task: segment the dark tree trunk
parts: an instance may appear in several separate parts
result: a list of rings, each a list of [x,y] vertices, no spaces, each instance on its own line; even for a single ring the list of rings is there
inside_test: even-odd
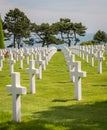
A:
[[[45,46],[45,42],[43,42],[42,45],[43,48]]]
[[[16,38],[14,33],[13,38],[13,45],[15,49],[16,47],[16,43],[15,42]]]
[[[17,40],[18,48],[19,50],[20,46],[21,40],[20,36]]]
[[[77,37],[76,39],[76,34],[74,30],[74,37],[75,41],[74,45],[78,44],[77,43],[77,39],[76,41]]]
[[[68,40],[68,46],[70,47],[71,46],[71,42],[70,37],[68,32],[67,36]]]
[[[18,50],[20,47],[20,43],[18,43]]]

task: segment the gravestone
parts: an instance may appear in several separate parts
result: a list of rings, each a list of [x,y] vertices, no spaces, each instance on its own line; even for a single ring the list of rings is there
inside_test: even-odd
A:
[[[81,59],[81,48],[83,47],[79,46],[79,56]]]
[[[49,55],[47,47],[45,50],[46,61],[45,59],[46,63],[46,65],[48,65],[49,57],[48,58]]]
[[[83,61],[84,59],[84,46],[82,46],[81,50],[81,54]]]
[[[75,55],[73,53],[70,57],[70,63],[69,61],[70,67],[69,71],[70,73],[70,80],[71,82],[75,82],[75,78],[72,74],[71,71],[74,71],[74,67],[75,59]]]
[[[36,59],[35,64],[37,64],[38,72],[38,79],[42,79],[42,65],[41,52],[37,54],[37,61]]]
[[[93,46],[91,46],[89,54],[90,56],[90,64],[93,68],[94,64],[94,53]]]
[[[71,71],[71,73],[75,78],[75,86],[74,93],[75,97],[73,97],[77,100],[81,100],[82,99],[82,95],[81,84],[81,77],[86,77],[86,72],[81,71],[81,62],[78,61],[77,63],[76,61],[74,67],[75,65],[75,69]]]
[[[9,55],[9,60],[8,61],[10,65],[10,76],[11,74],[12,73],[14,72],[14,63],[16,62],[13,58],[13,53],[11,51]]]
[[[102,51],[99,50],[97,53],[98,66],[98,73],[101,74],[102,72],[102,60],[106,59],[103,57]]]
[[[89,51],[87,46],[85,46],[85,51],[86,57],[86,61],[88,64],[88,59]]]
[[[42,63],[42,69],[45,70],[46,70],[46,59],[45,50],[42,50],[41,53],[41,58],[43,62]]]
[[[26,48],[24,53],[25,55],[27,65],[28,63],[29,65],[29,54],[30,56],[29,50],[30,49]]]
[[[17,122],[21,122],[21,102],[20,99],[21,101],[21,96],[19,95],[26,94],[26,88],[21,86],[20,83],[20,73],[16,72],[15,72],[13,73],[12,74],[12,85],[7,85],[7,91],[12,93],[12,115],[13,121]]]
[[[31,48],[31,53],[30,51],[31,59],[32,60],[34,60],[34,50],[35,49]]]
[[[14,56],[16,59],[17,62],[19,59],[19,50],[17,49],[15,50],[14,51]]]
[[[27,68],[26,70],[28,74],[29,72],[30,78],[30,93],[35,94],[33,93],[37,93],[36,92],[35,86],[36,88],[35,83],[35,74],[38,74],[38,69],[35,69],[34,64],[35,66],[35,61],[34,60],[30,60],[30,68]]]
[[[22,52],[21,51],[19,55],[20,65],[20,69],[24,68],[23,67],[23,62],[24,56]]]
[[[37,58],[37,48],[34,48],[34,60],[38,59]]]
[[[2,70],[3,66],[4,54],[3,56],[2,51],[0,51],[0,72]]]

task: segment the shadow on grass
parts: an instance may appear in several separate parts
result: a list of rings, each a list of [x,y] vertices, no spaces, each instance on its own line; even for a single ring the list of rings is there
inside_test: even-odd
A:
[[[66,81],[68,82],[55,82],[57,83],[66,84],[67,83],[71,83],[71,81]]]
[[[96,87],[100,86],[103,87],[107,87],[107,84],[96,84],[92,86]]]
[[[97,102],[94,104],[85,104],[81,105],[79,104],[67,106],[59,106],[53,107],[46,111],[36,112],[32,113],[32,116],[29,122],[29,119],[28,122],[16,123],[9,122],[0,124],[0,130],[22,130],[20,129],[27,130],[78,130],[106,130],[107,128],[107,101],[103,102]]]
[[[55,99],[51,101],[54,102],[66,102],[74,100],[75,99],[67,99],[65,100]]]

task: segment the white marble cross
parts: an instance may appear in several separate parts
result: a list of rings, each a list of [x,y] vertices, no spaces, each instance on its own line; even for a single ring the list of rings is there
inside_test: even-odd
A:
[[[37,60],[34,62],[36,63],[38,67],[37,67],[39,72],[38,75],[38,79],[42,79],[42,66],[43,62],[41,58],[41,53],[40,53],[38,54],[37,55]]]
[[[35,86],[36,88],[35,83],[35,74],[38,74],[38,69],[35,69],[34,64],[35,66],[35,61],[34,60],[30,60],[30,68],[27,68],[26,70],[28,74],[29,72],[30,76],[30,93],[34,94],[35,92],[36,94]]]
[[[81,71],[81,62],[77,61],[79,62],[75,62],[75,69],[72,71],[71,72],[72,75],[75,76],[75,86],[74,93],[75,97],[73,97],[77,100],[81,100],[82,98],[81,84],[81,77],[86,77],[86,72]]]
[[[98,66],[98,73],[101,74],[102,72],[102,60],[106,59],[103,57],[102,51],[99,50],[97,53]]]
[[[81,50],[82,46],[79,46],[79,56],[81,59]]]
[[[28,49],[26,47],[25,52],[25,54],[24,52],[26,59],[26,63],[29,64],[29,56],[30,54]]]
[[[31,48],[31,53],[30,51],[31,55],[31,60],[34,60],[34,50],[35,49]]]
[[[91,46],[89,56],[90,54],[90,64],[93,68],[94,64],[94,53],[93,46]]]
[[[71,82],[75,82],[75,78],[72,74],[71,71],[74,71],[75,66],[74,68],[75,60],[75,55],[73,53],[70,57],[70,59],[69,66],[70,64],[69,68],[70,76],[70,80]]]
[[[10,52],[9,56],[9,60],[8,61],[10,65],[10,76],[11,74],[12,73],[14,72],[14,63],[16,62],[13,58],[13,53]]]
[[[19,55],[20,63],[20,69],[24,68],[23,67],[23,62],[24,56],[22,52],[21,51]]]
[[[46,70],[46,59],[45,50],[42,50],[41,53],[42,58],[41,58],[43,62],[42,67],[43,70]]]
[[[12,113],[13,121],[17,122],[21,122],[21,102],[20,99],[21,101],[21,96],[19,95],[26,94],[26,87],[22,87],[20,84],[20,73],[16,72],[15,72],[13,73],[12,74],[12,85],[7,85],[7,91],[12,93]]]
[[[19,58],[19,50],[17,48],[14,52],[14,53],[16,60],[17,62]]]
[[[49,57],[48,49],[45,49],[45,53],[46,59],[46,65],[48,65]]]
[[[88,62],[88,55],[89,53],[88,46],[85,46],[85,50],[86,58],[86,62]]]
[[[84,61],[84,50],[85,52],[84,47],[83,45],[81,49],[82,49],[81,52],[82,58]]]
[[[0,70],[2,70],[3,66],[4,54],[3,56],[2,51],[0,51]]]

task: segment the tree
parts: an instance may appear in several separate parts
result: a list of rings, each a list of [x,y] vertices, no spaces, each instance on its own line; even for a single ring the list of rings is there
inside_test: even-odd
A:
[[[8,31],[9,36],[12,36],[13,34],[13,45],[15,49],[16,45],[16,41],[18,45],[18,47],[19,49],[21,38],[25,37],[25,38],[29,37],[30,33],[29,27],[30,25],[30,21],[24,13],[22,12],[17,8],[13,9],[15,10],[10,10],[6,15],[4,21],[4,29]]]
[[[73,25],[73,23],[71,23],[70,19],[66,18],[60,18],[60,21],[56,23],[54,23],[54,26],[56,26],[57,33],[58,31],[59,33],[60,34],[62,43],[67,43],[68,45],[69,46],[70,46],[72,37],[72,33],[73,34],[71,29]]]
[[[39,41],[37,41],[35,42],[42,43],[42,47],[47,46],[48,46],[53,43],[56,44],[60,43],[60,40],[55,37],[56,32],[54,31],[52,26],[47,23],[43,23],[40,25],[38,25],[34,23],[31,25],[31,31],[35,33],[36,35],[36,39],[38,35]]]
[[[93,41],[89,40],[90,41],[85,41],[80,44],[81,45],[94,45],[98,44]]]
[[[76,43],[80,41],[77,37],[77,35],[81,36],[85,36],[85,32],[86,34],[85,30],[88,29],[84,26],[83,26],[81,22],[79,23],[74,23],[72,27],[73,32],[74,36],[74,41],[75,41],[74,45],[78,44]]]
[[[69,47],[70,45],[71,47],[71,42],[74,41],[75,41],[74,45],[78,44],[76,43],[80,41],[78,37],[77,39],[77,35],[82,36],[86,35],[85,34],[86,27],[81,24],[83,23],[76,23],[70,22],[72,21],[68,18],[60,18],[60,22],[54,23],[55,26],[56,24],[56,31],[58,31],[61,37],[61,39],[63,43],[67,43]]]
[[[1,15],[0,18],[0,48],[3,49],[5,48],[4,39],[4,37],[2,25]]]
[[[93,38],[95,42],[102,43],[106,43],[107,41],[107,35],[104,31],[98,30],[95,34]]]

